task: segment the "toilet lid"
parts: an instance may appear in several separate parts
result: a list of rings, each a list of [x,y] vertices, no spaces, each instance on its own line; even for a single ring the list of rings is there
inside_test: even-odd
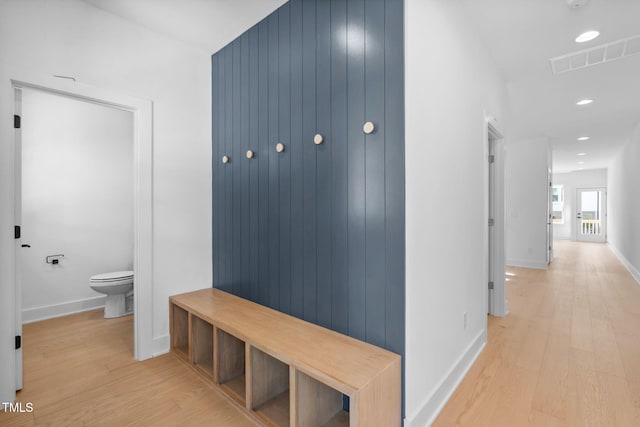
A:
[[[103,282],[114,281],[131,278],[135,275],[133,271],[119,271],[117,272],[113,272],[100,274],[91,276],[90,281],[99,281]]]

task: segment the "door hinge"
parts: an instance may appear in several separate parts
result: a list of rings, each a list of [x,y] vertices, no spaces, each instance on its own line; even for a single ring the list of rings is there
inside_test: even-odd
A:
[[[489,281],[488,284],[488,288],[489,290],[493,290],[494,288],[494,283],[493,281]]]
[[[17,335],[16,337],[15,335],[15,349],[17,350],[21,348],[21,336]]]
[[[490,226],[494,226],[495,221],[493,220],[495,219],[491,218],[488,221],[488,225]]]
[[[489,163],[492,164],[495,162],[495,155],[489,155],[488,158]]]
[[[19,225],[15,225],[14,228],[14,238],[16,239],[20,239],[21,237],[21,227]]]
[[[16,129],[20,129],[21,127],[21,116],[17,115],[14,115],[14,128]]]

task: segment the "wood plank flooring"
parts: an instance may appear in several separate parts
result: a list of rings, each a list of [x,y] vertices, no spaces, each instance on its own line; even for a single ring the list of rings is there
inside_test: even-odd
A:
[[[251,426],[255,425],[220,393],[209,386],[198,375],[171,353],[139,363],[133,359],[133,315],[115,319],[104,319],[102,311],[97,310],[26,325],[24,329],[24,389],[18,393],[17,402],[33,402],[33,413],[5,413],[0,409],[0,426],[32,426],[37,425],[64,426],[123,426],[127,425],[198,426]]]
[[[567,242],[556,242],[556,259],[548,271],[511,268],[507,290],[511,314],[504,318],[489,318],[489,341],[481,355],[436,421],[435,425],[494,426],[640,426],[640,287],[605,245]],[[103,319],[101,311],[93,311],[24,326],[25,389],[18,394],[18,402],[33,402],[34,413],[20,414],[0,412],[0,426],[61,425],[65,426],[102,425],[202,425],[237,426],[254,425],[243,414],[172,354],[141,362],[133,360],[133,318]]]
[[[476,362],[435,422],[436,426],[462,425],[469,426],[640,426],[640,287],[606,245],[563,241],[555,243],[555,258],[548,271],[508,267],[507,296],[511,313],[503,318],[489,317],[488,343]]]

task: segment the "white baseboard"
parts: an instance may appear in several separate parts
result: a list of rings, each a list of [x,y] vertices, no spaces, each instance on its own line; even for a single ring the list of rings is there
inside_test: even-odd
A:
[[[545,270],[548,269],[548,264],[544,261],[522,260],[510,259],[506,259],[506,266],[517,267],[536,269],[541,269]]]
[[[22,323],[26,324],[76,313],[87,311],[104,307],[106,296],[98,296],[80,300],[26,309],[23,309],[22,314]]]
[[[430,426],[435,420],[474,363],[477,358],[486,344],[486,330],[482,330],[476,337],[458,359],[440,384],[435,389],[424,401],[421,406],[411,417],[407,416],[404,423],[404,427],[421,427]]]
[[[153,346],[152,357],[156,357],[168,353],[170,349],[170,345],[169,334],[159,337],[153,339]]]
[[[608,246],[612,251],[619,259],[638,283],[640,285],[640,272],[622,253],[619,249],[609,242],[608,241]]]

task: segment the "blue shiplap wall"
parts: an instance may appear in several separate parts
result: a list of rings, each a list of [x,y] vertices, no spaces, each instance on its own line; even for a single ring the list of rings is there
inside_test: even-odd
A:
[[[403,0],[292,0],[212,56],[213,128],[213,286],[404,355],[404,137]],[[376,123],[376,132],[367,136],[361,128],[367,120]],[[317,132],[324,136],[324,143],[316,146],[312,139]],[[283,154],[275,151],[277,142],[287,146]],[[256,152],[253,159],[245,158],[247,149]],[[232,159],[227,165],[220,161],[225,154]]]

